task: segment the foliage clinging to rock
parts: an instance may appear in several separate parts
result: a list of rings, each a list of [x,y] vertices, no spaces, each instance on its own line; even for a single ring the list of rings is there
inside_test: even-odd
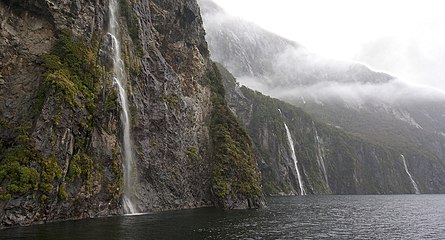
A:
[[[48,84],[57,92],[57,96],[62,99],[72,107],[81,107],[82,105],[78,99],[81,98],[88,110],[94,110],[94,104],[97,98],[98,86],[97,82],[100,76],[99,66],[96,64],[97,52],[93,48],[85,43],[81,38],[74,36],[72,32],[68,30],[64,30],[59,36],[53,49],[50,53],[44,56],[44,65],[47,69],[44,75]]]
[[[217,198],[223,201],[226,199],[237,199],[238,195],[242,195],[248,198],[259,198],[261,194],[260,179],[257,167],[253,155],[251,143],[250,139],[233,114],[227,106],[224,97],[224,88],[221,82],[221,76],[215,64],[213,69],[209,74],[210,84],[213,91],[212,100],[213,107],[210,126],[210,131],[214,154],[212,174],[212,189]]]

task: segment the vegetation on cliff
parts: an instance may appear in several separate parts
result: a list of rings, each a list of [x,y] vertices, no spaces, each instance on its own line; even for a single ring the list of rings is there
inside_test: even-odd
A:
[[[220,74],[215,64],[209,73],[210,84],[213,92],[212,97],[213,110],[211,114],[210,131],[213,149],[212,176],[212,188],[213,192],[219,200],[223,202],[228,199],[235,201],[241,198],[252,198],[256,199],[261,197],[262,193],[260,185],[260,178],[257,166],[254,158],[250,139],[246,132],[242,127],[228,107],[224,97],[225,92]]]
[[[35,191],[39,191],[43,194],[41,200],[46,199],[46,195],[50,194],[53,190],[53,186],[54,182],[61,178],[62,171],[60,166],[54,155],[50,155],[49,157],[44,157],[43,154],[32,146],[31,141],[26,131],[22,130],[23,132],[16,136],[12,141],[0,143],[0,200],[8,200]]]
[[[40,86],[34,106],[33,121],[37,120],[48,97],[53,97],[58,102],[51,122],[55,128],[60,124],[64,116],[69,112],[75,123],[74,155],[68,167],[67,181],[73,182],[77,177],[84,180],[87,190],[92,189],[93,179],[98,179],[100,167],[98,163],[94,163],[92,157],[85,153],[90,143],[92,135],[92,130],[94,123],[101,120],[96,117],[101,114],[96,109],[99,96],[99,81],[101,74],[100,68],[97,62],[97,49],[87,43],[81,38],[73,35],[72,31],[64,30],[59,35],[51,52],[43,56],[42,64],[46,69],[43,75],[44,83]],[[58,190],[59,199],[65,200],[69,197],[66,181],[62,177],[62,162],[52,153],[45,156],[42,151],[36,149],[31,135],[32,125],[14,128],[2,123],[1,130],[9,131],[14,138],[8,139],[3,139],[0,145],[0,200],[7,200],[34,193],[39,193],[42,203],[46,200],[48,195],[52,194],[54,189]],[[115,110],[111,103],[105,102],[105,108],[99,110],[103,111],[110,109]],[[51,142],[56,141],[57,136],[52,136]],[[65,110],[70,107],[74,112],[75,118],[72,112]]]
[[[289,128],[294,142],[295,152],[301,167],[305,187],[308,193],[321,194],[331,193],[342,194],[411,193],[412,189],[411,183],[405,172],[400,155],[410,156],[408,161],[415,166],[411,171],[416,172],[418,185],[425,192],[443,192],[443,186],[439,177],[444,168],[436,156],[412,146],[395,147],[391,145],[385,145],[373,139],[367,139],[348,133],[341,129],[320,123],[301,109],[279,100],[267,96],[243,86],[239,87],[235,79],[223,66],[219,65],[227,92],[226,97],[240,120],[245,124],[249,135],[254,143],[255,157],[261,169],[264,192],[271,195],[294,193],[297,186],[294,171],[294,167],[289,155],[289,146],[284,126],[284,121]],[[320,161],[325,161],[326,177]]]
[[[58,98],[62,99],[72,107],[81,107],[82,104],[90,111],[94,111],[96,101],[99,89],[98,79],[100,78],[100,69],[97,63],[97,50],[86,44],[83,39],[76,37],[68,30],[64,30],[59,36],[52,51],[44,57],[44,65],[48,70],[43,74],[49,86],[55,90]],[[82,101],[78,101],[78,98],[82,98]]]

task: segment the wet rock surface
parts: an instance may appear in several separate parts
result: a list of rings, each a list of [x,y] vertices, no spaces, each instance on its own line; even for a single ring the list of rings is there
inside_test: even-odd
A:
[[[35,184],[19,192],[11,188],[13,176],[5,176],[0,184],[0,226],[23,225],[70,219],[88,218],[122,214],[122,134],[117,94],[110,76],[112,61],[110,57],[110,40],[107,34],[108,1],[5,0],[0,2],[0,55],[0,111],[1,167],[7,167],[10,161],[19,161],[19,168],[36,174],[37,180],[28,180]],[[120,2],[121,47],[126,69],[132,131],[138,178],[136,206],[139,212],[146,212],[220,205],[216,204],[220,200],[212,191],[213,147],[210,143],[209,123],[213,106],[211,99],[212,93],[209,83],[209,72],[213,71],[205,39],[199,8],[195,0],[177,1],[162,0],[133,2],[124,0]],[[225,208],[254,208],[265,204],[260,194],[254,199],[239,194],[234,198],[223,199]],[[28,162],[11,158],[12,152],[25,148]]]
[[[223,66],[219,65],[226,91],[226,99],[230,108],[245,126],[254,144],[255,156],[262,174],[262,183],[265,194],[272,195],[289,195],[300,194],[296,172],[291,156],[291,152],[286,135],[284,124],[288,125],[294,144],[296,156],[299,162],[306,193],[311,194],[389,194],[416,193],[410,178],[406,173],[401,155],[408,155],[407,162],[410,172],[414,171],[413,178],[419,187],[421,193],[441,193],[445,192],[443,175],[445,168],[440,159],[435,156],[415,149],[397,148],[382,145],[344,132],[340,129],[320,123],[298,108],[282,101],[261,94],[238,84],[235,79]]]

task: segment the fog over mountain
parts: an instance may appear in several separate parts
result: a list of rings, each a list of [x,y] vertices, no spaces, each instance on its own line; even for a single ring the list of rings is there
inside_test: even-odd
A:
[[[253,23],[229,14],[211,0],[200,0],[200,4],[203,15],[204,25],[212,59],[226,67],[237,79],[241,84],[288,102],[304,110],[317,120],[338,128],[346,132],[380,144],[402,149],[417,148],[445,162],[445,95],[442,89],[407,81],[396,75],[374,70],[367,65],[352,61],[337,60],[314,53],[301,44],[289,40],[262,28]],[[311,25],[310,20],[305,23]]]
[[[405,1],[399,0],[385,1],[381,0],[373,1],[357,1],[349,0],[329,1],[317,0],[313,1],[293,0],[270,1],[264,0],[257,1],[249,0],[237,1],[233,0],[215,0],[221,6],[229,13],[255,23],[264,28],[285,37],[299,42],[313,52],[329,58],[361,62],[375,69],[386,72],[412,83],[427,85],[445,90],[445,68],[441,67],[445,64],[445,18],[441,11],[444,7],[444,2],[439,0],[423,1]]]
[[[281,98],[302,97],[310,97],[318,101],[324,101],[335,96],[347,101],[351,104],[360,104],[367,99],[374,98],[390,103],[401,100],[405,101],[410,98],[435,100],[444,98],[443,90],[437,88],[407,81],[399,76],[392,76],[386,73],[374,71],[366,65],[351,61],[334,60],[314,53],[298,43],[283,38],[239,17],[230,15],[211,1],[200,1],[203,9],[208,42],[214,60],[225,64],[228,69],[232,71],[240,83],[270,95]],[[369,54],[362,50],[362,55],[368,57],[383,66],[384,62],[380,59],[388,56],[383,54],[376,49],[369,49]],[[403,64],[394,61],[387,64],[397,66]],[[431,70],[430,75],[440,75],[437,71]],[[406,63],[405,67],[409,69],[410,65]],[[396,54],[396,50],[388,53]],[[416,57],[416,61],[422,61]],[[384,46],[380,49],[385,50]],[[379,58],[378,54],[382,54]]]

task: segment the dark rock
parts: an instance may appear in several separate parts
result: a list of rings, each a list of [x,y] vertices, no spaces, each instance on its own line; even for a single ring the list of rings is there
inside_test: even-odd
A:
[[[106,30],[107,22],[108,2],[83,0],[68,1],[54,0],[0,1],[0,21],[2,25],[0,36],[1,71],[0,98],[1,141],[7,143],[6,147],[18,145],[22,129],[26,129],[24,134],[27,138],[26,147],[46,161],[56,159],[60,171],[44,190],[42,183],[22,195],[13,193],[11,201],[0,201],[0,226],[5,226],[114,215],[122,213],[122,152],[120,112],[116,90],[110,77],[112,63],[110,38]],[[150,1],[120,1],[122,13],[120,19],[122,58],[125,63],[128,82],[129,103],[131,111],[132,131],[139,183],[136,187],[136,204],[139,211],[143,212],[212,206],[217,200],[211,191],[213,157],[210,144],[208,122],[213,108],[208,76],[212,69],[197,1],[154,0]],[[227,200],[229,208],[248,208],[260,206],[263,200],[261,196],[250,199],[240,193],[235,200]],[[41,160],[30,160],[29,166],[36,170],[40,175],[47,170]],[[61,68],[69,73],[51,81],[49,75],[58,73],[51,68]],[[50,52],[53,60],[50,67],[46,58]]]
[[[306,193],[313,194],[376,194],[415,193],[412,183],[406,172],[400,154],[408,155],[407,162],[415,176],[415,180],[422,193],[441,193],[445,192],[444,182],[445,168],[440,159],[431,154],[419,152],[415,149],[397,148],[381,145],[344,132],[340,129],[320,123],[298,108],[282,101],[268,97],[238,84],[235,79],[223,66],[219,65],[223,78],[226,91],[226,99],[230,107],[247,129],[253,141],[255,149],[255,156],[262,174],[264,192],[269,195],[279,195],[300,194],[297,176],[285,130],[284,123],[288,125],[294,142],[294,146]],[[325,173],[321,161],[325,166]]]

